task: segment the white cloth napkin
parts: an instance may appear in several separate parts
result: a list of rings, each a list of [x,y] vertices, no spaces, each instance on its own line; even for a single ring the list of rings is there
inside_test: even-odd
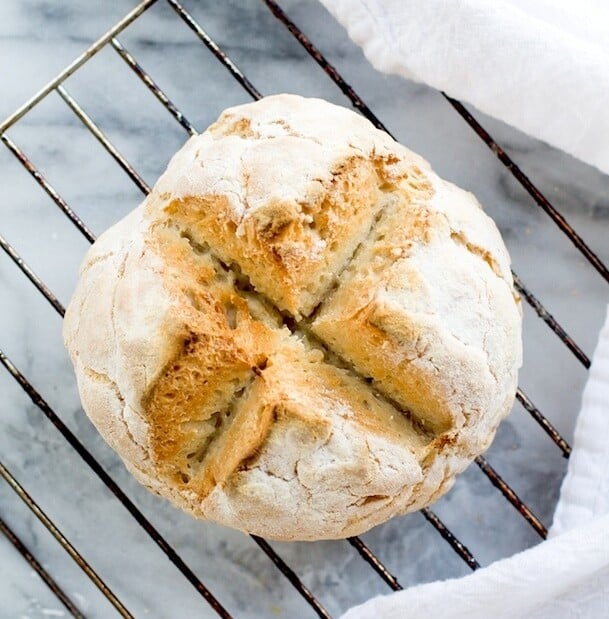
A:
[[[377,597],[349,610],[341,619],[431,619],[516,619],[598,619],[609,617],[609,313],[602,329],[583,397],[582,407],[576,426],[574,445],[549,539],[535,547],[481,569],[466,577],[416,586],[401,592]]]
[[[367,57],[377,69],[426,83],[476,107],[609,173],[609,1],[603,0],[320,0],[347,29],[352,39],[362,46]]]

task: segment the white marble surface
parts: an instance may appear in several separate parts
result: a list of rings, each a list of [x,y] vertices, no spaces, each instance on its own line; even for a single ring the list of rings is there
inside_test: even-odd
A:
[[[283,5],[399,139],[428,158],[439,173],[476,193],[501,228],[520,276],[590,355],[609,299],[608,287],[437,92],[376,73],[340,28],[314,0]],[[4,253],[0,253],[0,345],[217,597],[237,617],[308,617],[314,614],[251,540],[238,532],[195,521],[150,494],[133,481],[81,412],[70,365],[60,341],[60,318]],[[0,368],[0,446],[3,461],[137,617],[214,617],[210,609],[5,372]],[[0,6],[0,117],[5,117],[135,4],[132,0],[94,2],[39,0],[3,0]],[[52,95],[8,132],[96,234],[136,206],[142,195],[56,95]],[[110,49],[105,49],[65,83],[67,88],[151,185],[186,136],[181,128]],[[219,2],[189,0],[184,4],[264,93],[287,91],[320,96],[346,105],[346,99],[258,0]],[[199,129],[206,127],[225,106],[249,100],[246,94],[164,2],[160,1],[119,37]],[[6,149],[0,145],[0,231],[65,304],[69,300],[86,242]],[[486,125],[603,259],[609,261],[609,177],[489,119]],[[539,539],[474,465],[434,508],[483,565],[536,543]],[[545,523],[549,524],[566,464],[555,447],[518,404],[487,455],[490,461]],[[525,363],[520,384],[565,436],[570,440],[586,373],[535,314],[525,309]],[[273,545],[334,615],[387,588],[346,542]],[[377,527],[363,538],[405,585],[463,574],[468,570],[419,513]],[[107,602],[5,484],[0,482],[0,513],[89,617],[114,616]],[[0,617],[65,617],[63,607],[5,539],[0,539]]]

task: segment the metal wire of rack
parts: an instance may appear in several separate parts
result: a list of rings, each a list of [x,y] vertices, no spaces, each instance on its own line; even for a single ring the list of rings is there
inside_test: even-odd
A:
[[[113,144],[64,86],[64,81],[107,45],[112,48],[186,132],[191,135],[198,133],[194,126],[119,40],[117,36],[159,0],[143,0],[38,92],[0,124],[0,140],[89,243],[95,240],[94,234],[45,178],[19,146],[7,135],[7,131],[51,93],[55,92],[145,196],[151,189],[136,170]],[[220,617],[228,618],[232,616],[160,533],[121,489],[91,453],[70,430],[19,368],[0,349],[0,362],[40,411],[55,427],[69,444],[208,604]],[[524,173],[461,103],[442,93],[448,102],[495,154],[507,169],[602,277],[609,283],[609,269]],[[0,475],[123,617],[132,617],[131,613],[45,513],[6,466],[0,463]],[[274,0],[262,0],[273,14],[289,31],[343,93],[355,108],[380,129],[389,131],[362,99]],[[262,94],[183,6],[176,0],[164,0],[253,99],[259,99]],[[515,286],[522,297],[584,367],[590,367],[590,359],[514,272]],[[73,617],[85,616],[4,521],[0,519],[0,530],[43,580]],[[542,539],[547,535],[547,528],[483,456],[475,463]],[[297,575],[264,539],[252,535],[253,540],[305,600],[319,617],[329,618],[330,614]],[[65,309],[50,289],[21,258],[13,246],[0,234],[0,247],[38,290],[61,317]],[[479,563],[468,549],[446,526],[432,510],[424,509],[420,512],[471,570],[479,568]],[[567,458],[571,447],[520,387],[516,395],[520,403]],[[392,590],[403,588],[398,580],[359,537],[346,540]]]

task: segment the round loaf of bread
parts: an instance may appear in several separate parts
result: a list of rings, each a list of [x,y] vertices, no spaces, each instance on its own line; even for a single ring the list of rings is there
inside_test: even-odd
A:
[[[102,235],[88,252],[64,322],[64,339],[74,364],[83,406],[96,427],[138,480],[193,515],[277,540],[337,539],[358,534],[394,516],[426,506],[447,491],[460,471],[489,445],[500,422],[512,406],[521,359],[521,308],[513,287],[508,256],[497,228],[472,195],[435,176],[426,162],[352,111],[318,100],[282,94],[226,110],[203,134],[191,138],[179,151],[142,205]]]

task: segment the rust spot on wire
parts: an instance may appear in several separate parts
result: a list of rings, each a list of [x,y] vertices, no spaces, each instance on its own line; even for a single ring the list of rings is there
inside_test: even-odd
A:
[[[294,572],[273,549],[267,541],[260,537],[255,535],[250,535],[253,540],[265,553],[286,578],[298,591],[314,610],[318,616],[324,619],[331,619],[331,615],[328,612],[302,582]]]
[[[582,364],[584,367],[589,368],[591,363],[589,358],[568,334],[564,329],[533,294],[525,286],[519,277],[512,270],[512,274],[514,281],[514,285],[516,289],[525,299],[538,315],[562,341]]]
[[[398,591],[403,589],[398,580],[393,574],[391,574],[385,566],[359,537],[348,538],[349,543],[355,548],[360,555],[379,575],[392,590]]]
[[[482,456],[478,456],[475,460],[476,463],[495,487],[499,489],[504,496],[508,501],[523,517],[544,540],[547,536],[547,530],[537,516],[535,516],[528,506],[524,503],[512,489],[499,475]]]
[[[571,447],[558,431],[544,415],[539,410],[522,390],[523,389],[517,388],[516,397],[525,409],[542,428],[560,449],[565,457],[569,457],[571,452]]]
[[[473,571],[477,569],[481,566],[466,546],[459,541],[454,535],[443,523],[435,513],[428,508],[423,508],[421,513],[434,527],[453,549],[465,562]]]

